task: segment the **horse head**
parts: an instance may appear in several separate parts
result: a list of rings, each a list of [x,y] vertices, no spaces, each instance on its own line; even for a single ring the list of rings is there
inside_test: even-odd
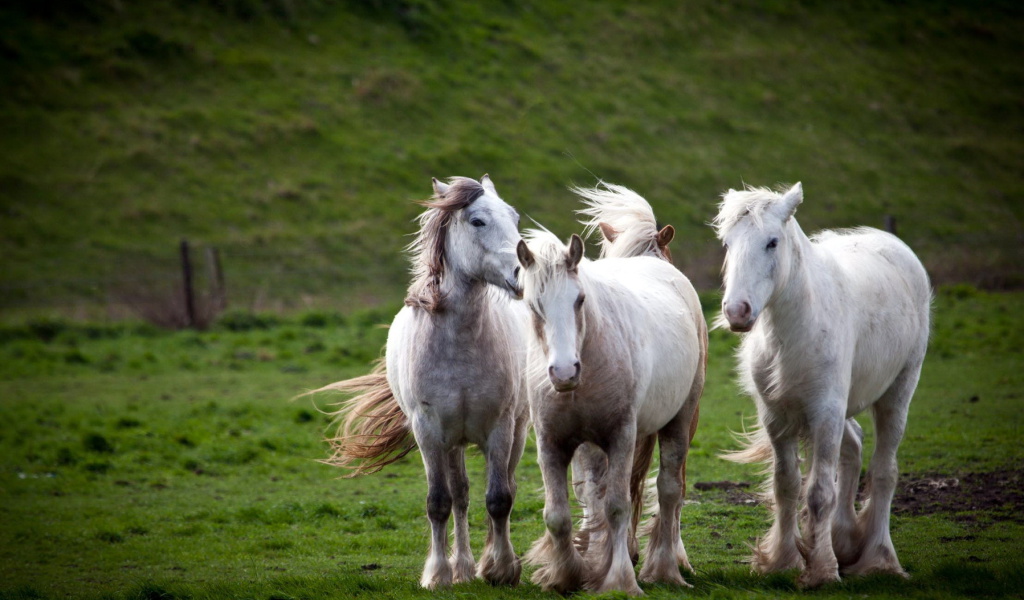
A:
[[[732,331],[745,332],[752,329],[761,312],[788,278],[793,256],[792,233],[795,229],[793,216],[803,197],[801,184],[797,183],[785,192],[778,193],[765,189],[729,190],[723,197],[719,213],[713,223],[727,253],[723,270],[724,292],[722,306],[723,314],[718,324],[727,324]]]
[[[536,342],[544,349],[548,358],[548,377],[556,392],[567,392],[577,389],[581,380],[580,350],[585,333],[585,322],[583,308],[585,296],[579,276],[579,266],[584,254],[582,238],[573,234],[567,247],[549,232],[533,231],[527,234],[533,249],[524,241],[518,242],[517,253],[522,268],[523,296],[532,314]]]

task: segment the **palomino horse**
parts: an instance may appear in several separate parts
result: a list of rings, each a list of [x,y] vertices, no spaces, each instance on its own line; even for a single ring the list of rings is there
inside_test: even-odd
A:
[[[501,200],[487,175],[479,181],[456,177],[447,184],[434,180],[434,196],[419,220],[421,229],[410,248],[414,276],[403,308],[393,320],[387,340],[385,366],[368,375],[317,389],[362,393],[344,404],[335,416],[342,422],[337,436],[330,441],[335,452],[329,463],[354,469],[354,475],[377,471],[419,446],[428,483],[427,512],[432,531],[431,546],[420,584],[428,589],[474,578],[474,560],[470,545],[467,516],[469,484],[464,461],[464,446],[473,442],[483,450],[487,463],[486,507],[490,518],[486,544],[475,574],[494,584],[518,584],[522,567],[509,540],[509,518],[516,491],[514,471],[522,454],[529,420],[525,391],[525,307],[508,296],[518,296],[516,246],[520,240],[517,211]],[[455,546],[450,560],[445,555],[448,544],[447,520],[454,513]]]
[[[645,554],[641,580],[685,584],[678,567],[688,564],[679,532],[679,511],[682,499],[682,470],[689,446],[691,425],[703,387],[706,350],[706,327],[696,293],[687,278],[664,260],[645,256],[584,261],[582,240],[574,234],[567,248],[548,232],[534,231],[518,247],[524,297],[533,317],[533,334],[528,353],[529,398],[545,489],[545,535],[535,543],[524,560],[539,566],[532,579],[543,588],[566,592],[582,587],[594,591],[618,590],[641,595],[633,569],[629,545],[631,516],[643,504],[643,487],[652,454],[635,452],[638,441],[658,436],[661,460],[658,481],[659,513],[653,518],[651,538]],[[566,470],[579,446],[589,444],[606,455],[597,484],[604,494],[586,495],[594,516],[586,551],[582,556],[573,542]]]
[[[763,188],[726,192],[714,224],[726,250],[723,314],[716,323],[745,334],[738,355],[742,385],[756,400],[760,424],[748,436],[746,448],[725,456],[740,462],[768,461],[772,475],[768,483],[775,510],[774,524],[755,550],[752,566],[761,573],[804,567],[799,584],[809,588],[840,579],[838,575],[880,572],[903,574],[889,532],[890,506],[898,476],[896,454],[925,355],[929,331],[931,292],[927,273],[912,251],[893,235],[867,228],[841,232],[826,231],[808,239],[793,216],[803,197],[800,183],[781,194]],[[858,516],[854,506],[861,466],[862,430],[851,417],[870,407],[877,440],[867,477],[868,499]],[[806,442],[811,461],[803,494],[798,454],[801,441]],[[798,506],[804,494],[807,509],[802,538],[798,529]]]

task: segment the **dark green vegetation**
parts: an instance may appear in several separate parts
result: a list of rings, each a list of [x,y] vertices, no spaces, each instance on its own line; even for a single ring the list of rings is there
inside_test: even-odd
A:
[[[411,201],[429,195],[429,178],[490,173],[507,201],[564,236],[574,229],[568,183],[593,184],[595,176],[632,187],[650,199],[661,219],[679,228],[675,256],[702,288],[715,288],[718,258],[707,226],[719,194],[730,187],[803,181],[808,199],[799,214],[805,229],[883,223],[884,214],[895,215],[900,233],[919,251],[937,281],[966,280],[993,286],[1020,286],[1024,145],[1022,4],[1012,1],[823,2],[716,0],[685,2],[471,2],[459,0],[187,0],[152,2],[14,0],[0,6],[0,306],[16,317],[52,312],[104,316],[103,307],[166,291],[176,280],[176,244],[181,237],[221,248],[233,306],[347,308],[395,300],[405,284],[402,247],[418,210]]]
[[[442,597],[558,598],[526,583],[513,591],[474,583],[435,595],[416,586],[428,542],[422,469],[417,453],[379,474],[355,480],[338,480],[339,471],[315,461],[327,455],[322,439],[332,398],[288,400],[307,389],[366,371],[382,345],[385,331],[370,324],[388,320],[392,308],[343,318],[329,313],[308,313],[290,318],[232,315],[211,331],[167,333],[140,326],[91,326],[49,320],[0,330],[0,598],[249,598]],[[731,435],[754,410],[732,383],[734,334],[712,332],[709,379],[688,471],[688,499],[683,516],[684,539],[697,572],[684,596],[726,598],[761,596],[973,598],[1016,595],[1024,588],[1024,564],[1018,551],[1024,543],[1024,480],[1020,409],[1024,332],[1020,293],[989,294],[964,286],[943,289],[936,299],[935,332],[901,452],[901,484],[893,526],[895,544],[913,578],[906,582],[889,578],[856,579],[812,593],[796,592],[791,575],[761,577],[748,574],[746,544],[768,526],[768,512],[749,501],[753,487],[733,487],[722,482],[757,483],[756,469],[724,462],[715,455],[733,444]],[[540,478],[532,445],[519,467],[520,493],[513,512],[513,542],[520,553],[542,532]],[[474,549],[479,554],[484,533],[483,459],[473,451],[470,462]],[[678,589],[646,587],[651,597],[679,598]]]

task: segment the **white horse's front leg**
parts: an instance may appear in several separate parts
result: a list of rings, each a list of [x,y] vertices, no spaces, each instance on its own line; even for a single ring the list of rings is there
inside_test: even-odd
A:
[[[583,515],[579,531],[574,540],[579,551],[585,555],[591,544],[591,537],[601,535],[599,529],[603,524],[602,518],[598,516],[604,511],[601,504],[607,461],[604,452],[592,444],[586,443],[578,447],[572,460],[572,478],[575,495],[583,510]],[[594,543],[601,543],[596,538]]]
[[[520,559],[516,556],[510,540],[509,519],[514,499],[514,483],[510,469],[510,456],[513,451],[515,430],[513,422],[492,431],[486,448],[488,480],[486,495],[486,505],[489,518],[487,538],[479,566],[479,576],[493,584],[501,584],[514,585],[518,584],[521,572]]]
[[[811,588],[839,580],[838,563],[832,541],[832,525],[838,497],[836,479],[839,451],[845,425],[844,415],[838,409],[818,414],[809,424],[812,438],[812,462],[809,475],[807,493],[808,522],[804,537],[807,547],[807,565],[798,582],[802,587]],[[835,406],[846,406],[842,403],[831,403]]]
[[[427,514],[431,527],[431,545],[427,560],[420,581],[422,587],[430,589],[452,585],[452,570],[446,555],[448,543],[447,525],[452,509],[452,498],[448,485],[445,454],[439,447],[421,442],[421,437],[417,436],[426,472],[428,486],[427,503]]]
[[[662,582],[685,586],[689,586],[680,573],[680,567],[692,572],[680,534],[680,511],[685,490],[683,472],[689,447],[689,431],[697,402],[691,402],[668,424],[658,433],[659,441],[660,465],[657,478],[658,512],[651,523],[650,540],[645,550],[640,579],[647,582]]]
[[[455,542],[452,554],[449,561],[452,569],[452,583],[471,581],[475,574],[475,563],[470,544],[468,520],[469,492],[469,482],[465,467],[465,450],[461,446],[450,449],[447,456],[447,471],[449,487],[452,498],[452,511],[454,519],[454,534]]]
[[[586,557],[590,573],[586,588],[596,592],[621,591],[634,596],[644,595],[637,583],[629,548],[630,528],[632,511],[630,495],[630,478],[632,470],[636,436],[635,424],[616,435],[611,435],[614,441],[607,446],[608,464],[605,477],[606,485],[603,503],[606,528],[605,537],[599,546],[592,545]]]
[[[772,485],[775,519],[768,532],[755,548],[752,560],[752,569],[763,574],[803,567],[804,561],[798,547],[797,513],[801,489],[801,479],[798,454],[798,437],[792,432],[774,430],[769,422],[767,429],[773,446],[774,466]]]
[[[544,536],[535,542],[524,558],[525,563],[538,567],[531,580],[547,592],[553,590],[563,594],[578,590],[582,587],[587,568],[572,541],[572,517],[568,500],[567,468],[571,458],[571,452],[548,442],[539,429],[537,435],[538,454],[545,490],[544,518],[546,529]]]

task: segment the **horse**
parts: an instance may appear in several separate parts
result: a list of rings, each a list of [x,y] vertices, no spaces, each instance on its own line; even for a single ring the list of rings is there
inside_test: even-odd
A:
[[[896,455],[927,348],[932,293],[927,273],[911,249],[892,234],[869,228],[822,232],[808,239],[793,216],[804,195],[799,183],[779,193],[763,188],[725,192],[713,225],[726,250],[722,312],[714,323],[744,334],[738,352],[741,384],[757,403],[758,425],[747,434],[744,447],[724,456],[738,462],[766,462],[767,466],[766,498],[774,510],[774,524],[754,549],[753,569],[763,573],[802,568],[798,583],[807,589],[838,580],[842,574],[888,573],[906,576],[897,558],[889,530],[890,507],[898,476]],[[860,474],[863,431],[853,417],[870,408],[876,434],[875,448],[866,477],[867,498],[859,514],[854,510]],[[810,456],[807,480],[802,482],[799,452],[802,441]],[[797,511],[803,499],[807,504],[800,534]]]
[[[528,395],[545,491],[545,534],[535,542],[523,560],[538,567],[531,579],[542,588],[566,593],[580,588],[600,592],[614,590],[640,596],[629,547],[631,516],[643,510],[643,489],[656,438],[661,447],[658,481],[658,511],[650,521],[650,540],[644,552],[641,580],[687,585],[678,568],[689,565],[679,531],[679,512],[682,501],[682,472],[689,446],[691,429],[704,383],[708,335],[697,295],[687,278],[665,260],[648,256],[584,260],[582,239],[574,233],[567,247],[548,231],[533,230],[517,248],[524,299],[531,313],[533,326],[527,354]],[[594,477],[590,484],[601,492],[585,496],[593,517],[587,547],[582,554],[573,542],[566,471],[578,449],[586,454],[581,465]],[[650,444],[650,452],[636,451]]]
[[[519,298],[517,253],[519,214],[499,197],[491,180],[485,175],[478,181],[457,176],[446,183],[433,179],[434,195],[419,218],[420,232],[409,247],[413,278],[403,307],[394,318],[388,333],[385,358],[370,375],[328,385],[311,393],[331,390],[358,394],[333,414],[340,424],[337,435],[329,440],[334,453],[326,462],[353,470],[352,476],[378,471],[418,447],[423,459],[427,482],[427,514],[431,528],[431,545],[419,584],[429,589],[471,580],[476,575],[493,584],[517,585],[522,568],[510,542],[509,519],[516,492],[515,470],[523,452],[529,420],[525,380],[525,334],[529,319]],[[475,570],[468,529],[469,484],[463,450],[470,442],[482,448],[487,464],[486,508],[489,518],[487,537],[481,559]],[[450,560],[445,555],[448,544],[448,519],[453,513],[455,545]]]

